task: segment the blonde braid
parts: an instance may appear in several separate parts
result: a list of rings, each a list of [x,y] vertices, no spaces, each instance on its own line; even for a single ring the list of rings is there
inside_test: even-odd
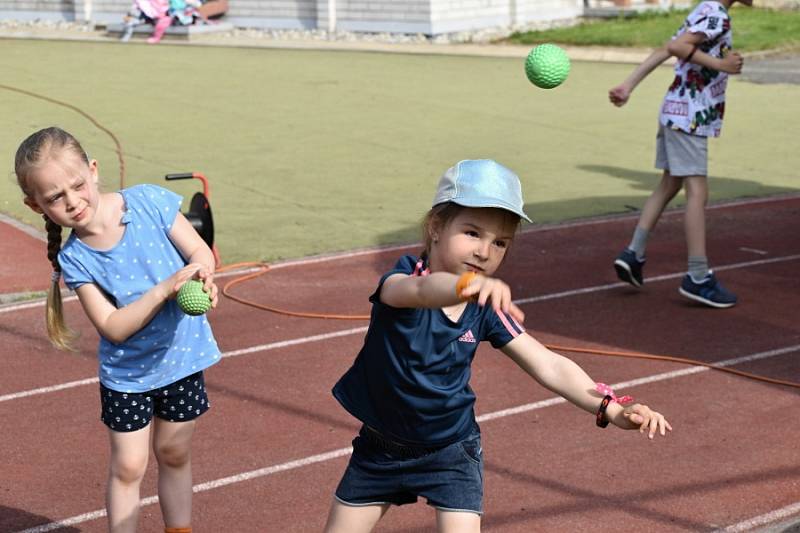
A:
[[[51,342],[56,348],[64,350],[74,350],[71,343],[77,338],[77,334],[66,325],[64,318],[61,291],[59,281],[61,269],[58,259],[58,254],[61,248],[62,236],[62,227],[43,215],[48,240],[47,253],[48,259],[53,267],[53,273],[47,297],[46,320],[48,335]]]

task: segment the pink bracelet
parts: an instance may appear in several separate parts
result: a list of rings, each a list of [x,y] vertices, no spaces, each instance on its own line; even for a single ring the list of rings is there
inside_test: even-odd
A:
[[[611,397],[611,401],[615,401],[620,404],[624,404],[633,401],[633,397],[626,395],[621,397],[617,397],[612,388],[604,383],[597,382],[596,385],[595,390],[604,396],[607,395]]]
[[[605,415],[606,415],[606,410],[609,404],[614,401],[621,404],[629,402],[634,399],[630,396],[617,397],[612,388],[606,384],[597,382],[595,388],[596,391],[604,395],[600,405],[596,414],[596,426],[603,428],[607,427],[609,422]]]

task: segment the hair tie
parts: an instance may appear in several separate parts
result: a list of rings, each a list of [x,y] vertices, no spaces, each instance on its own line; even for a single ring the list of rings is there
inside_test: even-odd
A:
[[[56,284],[59,280],[61,276],[61,271],[59,270],[54,270],[51,275],[51,282]]]
[[[601,394],[605,396],[610,396],[612,401],[615,401],[620,404],[624,404],[633,401],[633,397],[626,395],[621,397],[617,397],[612,388],[608,385],[603,383],[597,382],[596,385],[595,390]]]

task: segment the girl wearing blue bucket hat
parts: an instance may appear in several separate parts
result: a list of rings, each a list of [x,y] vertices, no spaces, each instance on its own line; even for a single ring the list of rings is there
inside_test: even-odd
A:
[[[641,404],[620,406],[631,399],[617,398],[608,387],[594,382],[576,363],[547,349],[523,330],[524,313],[512,302],[509,285],[492,276],[504,259],[522,219],[531,221],[524,212],[520,181],[511,170],[491,160],[465,160],[448,169],[440,180],[432,206],[423,223],[425,248],[420,257],[405,255],[381,278],[373,295],[370,323],[364,345],[353,364],[332,389],[334,395],[344,408],[364,424],[353,442],[353,454],[337,489],[325,529],[326,533],[369,532],[392,505],[414,504],[421,495],[436,509],[438,531],[479,532],[483,505],[483,457],[474,409],[475,396],[469,385],[471,366],[479,342],[486,340],[502,351],[538,382],[595,416],[598,425],[604,427],[610,422],[623,429],[639,429],[652,439],[657,432],[664,436],[671,427],[662,415]]]

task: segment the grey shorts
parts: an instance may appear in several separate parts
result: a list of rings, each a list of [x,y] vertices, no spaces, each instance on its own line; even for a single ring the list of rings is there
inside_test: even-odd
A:
[[[656,156],[655,167],[667,171],[674,177],[699,176],[707,176],[707,168],[708,152],[707,148],[708,140],[705,136],[692,135],[679,130],[674,130],[660,124],[656,139]]]

